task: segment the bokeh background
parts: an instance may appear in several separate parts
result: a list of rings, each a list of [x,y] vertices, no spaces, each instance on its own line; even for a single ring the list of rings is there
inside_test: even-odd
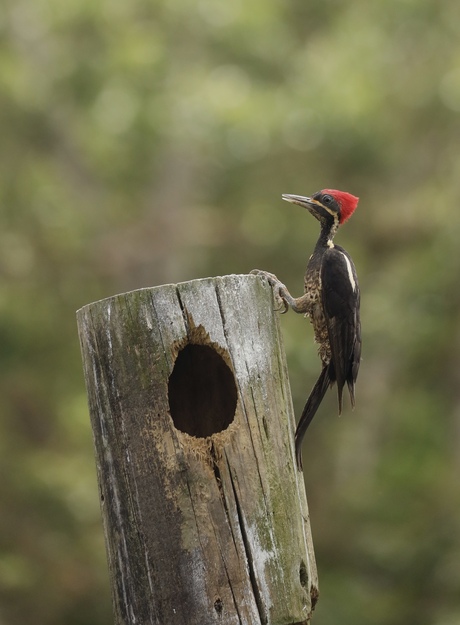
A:
[[[299,296],[304,269],[317,235],[317,223],[300,208],[281,202],[280,193],[310,194],[324,187],[340,188],[361,196],[359,208],[336,238],[354,257],[362,290],[363,355],[355,411],[336,418],[336,398],[330,393],[310,429],[304,448],[304,467],[322,592],[314,618],[315,625],[459,625],[460,605],[460,4],[457,0],[292,0],[220,0],[4,0],[0,14],[0,625],[108,625],[112,618],[91,436],[74,311],[86,303],[126,290],[220,274],[245,273],[257,266],[275,273]],[[291,313],[281,318],[297,415],[320,369],[308,321]]]

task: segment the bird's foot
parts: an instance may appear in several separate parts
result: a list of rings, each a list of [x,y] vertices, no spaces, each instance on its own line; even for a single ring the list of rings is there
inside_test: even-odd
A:
[[[281,312],[283,314],[287,312],[289,308],[289,304],[287,298],[289,295],[288,291],[285,285],[273,274],[263,270],[254,269],[249,273],[260,276],[266,279],[272,288],[275,301],[279,306],[276,310]]]

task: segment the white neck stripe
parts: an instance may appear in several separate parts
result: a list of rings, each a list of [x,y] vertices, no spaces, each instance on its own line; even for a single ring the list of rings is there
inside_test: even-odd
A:
[[[346,255],[342,251],[341,253],[345,260],[347,268],[348,276],[351,285],[354,292],[356,291],[356,282],[353,275],[352,267],[350,261]]]

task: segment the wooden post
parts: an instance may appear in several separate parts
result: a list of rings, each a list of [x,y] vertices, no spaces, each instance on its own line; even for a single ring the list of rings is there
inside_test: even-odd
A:
[[[95,447],[102,512],[110,572],[116,625],[136,624],[147,625],[283,625],[308,623],[317,595],[317,578],[303,477],[295,468],[293,439],[294,421],[286,364],[270,286],[258,276],[234,275],[134,291],[90,304],[77,313]]]

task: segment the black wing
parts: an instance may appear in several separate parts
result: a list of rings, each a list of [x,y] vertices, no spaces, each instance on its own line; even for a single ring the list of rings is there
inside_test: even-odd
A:
[[[342,407],[342,395],[343,387],[347,382],[353,407],[354,405],[354,385],[357,377],[360,361],[361,352],[360,301],[360,294],[356,271],[352,260],[345,250],[337,245],[326,251],[322,259],[321,272],[322,298],[323,308],[326,320],[331,351],[330,379],[337,382],[339,406],[339,415]]]

